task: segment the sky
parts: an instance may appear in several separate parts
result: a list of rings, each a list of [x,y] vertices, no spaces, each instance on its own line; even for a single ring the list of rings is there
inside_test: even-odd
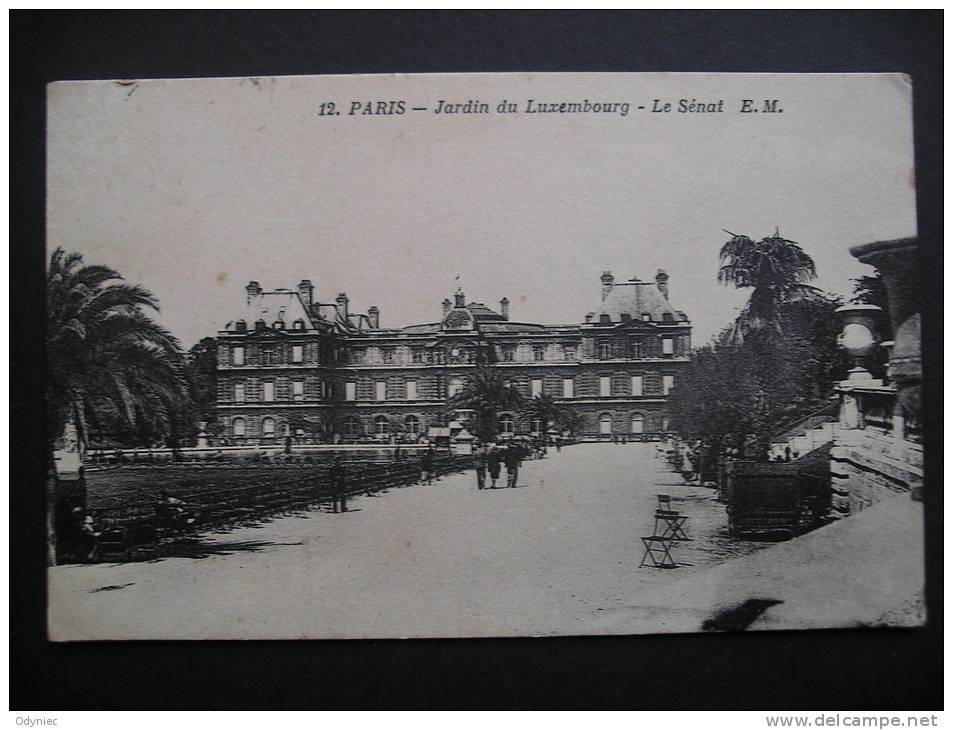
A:
[[[775,232],[799,243],[817,264],[819,288],[849,296],[852,277],[873,272],[848,254],[856,244],[915,235],[910,85],[901,75],[488,74],[484,75],[352,76],[55,83],[49,87],[47,245],[80,252],[88,263],[108,264],[161,300],[159,319],[187,347],[219,330],[239,313],[249,279],[266,289],[294,288],[303,277],[313,281],[320,302],[346,291],[353,312],[379,306],[382,326],[395,327],[439,320],[441,301],[461,285],[469,299],[497,308],[502,296],[511,299],[510,319],[551,324],[578,323],[600,303],[600,274],[610,269],[618,281],[653,278],[659,268],[669,272],[671,301],[693,321],[695,345],[706,342],[733,319],[748,294],[717,284],[718,252],[730,231],[760,238]],[[499,114],[494,110],[503,99],[525,110],[528,99],[547,102],[628,102],[629,113]],[[436,114],[438,102],[465,103],[469,98],[489,104],[492,114]],[[741,99],[777,99],[781,113],[741,114]],[[405,101],[404,115],[362,115],[366,102]],[[723,113],[678,113],[678,100],[722,103]],[[341,114],[320,116],[321,104],[332,101]],[[670,113],[650,110],[672,102]]]

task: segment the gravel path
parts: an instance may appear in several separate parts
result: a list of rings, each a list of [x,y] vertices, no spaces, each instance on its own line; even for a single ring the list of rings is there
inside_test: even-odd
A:
[[[658,614],[627,619],[634,605],[656,605],[674,584],[706,574],[714,567],[763,550],[771,544],[731,541],[725,535],[725,512],[710,489],[686,486],[656,458],[653,445],[586,444],[570,447],[543,460],[525,462],[517,489],[477,490],[473,472],[352,501],[348,514],[313,512],[223,534],[206,534],[206,558],[165,558],[154,562],[57,567],[50,570],[50,632],[53,639],[354,638],[547,635],[695,630]],[[668,493],[688,519],[691,541],[677,544],[674,553],[681,566],[675,570],[640,569],[641,535],[651,534],[657,493]]]

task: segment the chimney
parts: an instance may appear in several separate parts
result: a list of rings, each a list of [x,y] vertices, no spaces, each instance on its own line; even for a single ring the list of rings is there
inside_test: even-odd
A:
[[[450,312],[451,308],[451,301],[447,298],[445,298],[442,303],[442,314],[444,318]]]
[[[667,300],[669,296],[669,289],[668,285],[669,277],[665,271],[661,269],[659,269],[655,278],[659,290]]]
[[[379,309],[375,306],[371,306],[368,311],[368,317],[370,321],[370,325],[372,329],[380,329]]]
[[[347,321],[349,312],[348,311],[348,306],[349,300],[346,294],[342,292],[337,295],[336,300],[338,310],[342,317]]]
[[[250,281],[246,287],[247,296],[246,300],[246,304],[250,304],[253,299],[261,294],[262,290],[259,282],[255,281]]]
[[[298,286],[298,291],[303,304],[308,312],[313,302],[313,298],[314,286],[309,279],[302,279]]]
[[[614,278],[610,271],[606,271],[601,275],[602,291],[602,300],[604,301],[613,287],[614,282]]]
[[[454,296],[455,304],[454,303],[455,308],[465,308],[465,295],[462,290],[458,288],[458,289]]]
[[[505,320],[509,320],[509,299],[505,297],[500,300],[500,312],[502,316]]]

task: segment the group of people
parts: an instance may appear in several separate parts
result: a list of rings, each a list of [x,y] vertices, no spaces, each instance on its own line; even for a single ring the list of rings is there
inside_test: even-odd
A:
[[[505,446],[497,446],[496,444],[482,445],[477,448],[474,455],[474,459],[478,489],[496,489],[498,481],[501,475],[502,467],[505,466],[507,474],[506,488],[516,487],[520,468],[526,453],[521,446],[511,443]],[[487,488],[487,475],[490,480],[490,484]]]

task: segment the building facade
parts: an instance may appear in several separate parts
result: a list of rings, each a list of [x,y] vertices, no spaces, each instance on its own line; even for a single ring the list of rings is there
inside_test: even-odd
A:
[[[442,302],[441,317],[435,322],[392,329],[383,327],[378,309],[372,306],[366,313],[352,312],[347,294],[338,294],[332,303],[318,302],[311,281],[303,280],[295,290],[264,291],[256,281],[247,284],[245,309],[218,334],[218,409],[221,434],[232,443],[268,444],[289,435],[307,441],[387,439],[397,434],[411,438],[427,434],[429,427],[446,425],[451,415],[447,400],[464,387],[478,366],[494,368],[527,398],[545,394],[581,413],[583,437],[608,439],[617,434],[642,439],[668,431],[667,397],[691,353],[691,325],[687,315],[669,302],[669,277],[661,269],[653,280],[616,283],[610,271],[601,276],[601,303],[578,324],[546,325],[510,320],[510,302],[503,297],[497,312],[479,302],[467,302],[462,290]],[[499,425],[501,434],[534,434],[546,429],[546,424],[522,418],[515,412],[502,412]]]

